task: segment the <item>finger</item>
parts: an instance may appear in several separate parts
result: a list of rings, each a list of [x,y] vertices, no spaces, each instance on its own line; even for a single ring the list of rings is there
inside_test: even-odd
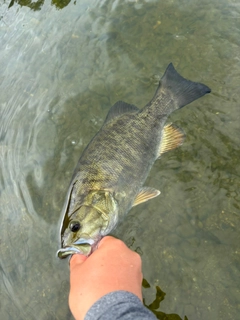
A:
[[[102,238],[98,244],[98,248],[99,248],[103,245],[107,245],[106,244],[111,242],[115,240],[117,238],[115,238],[111,236],[106,236]]]
[[[79,265],[83,263],[87,258],[85,255],[79,254],[75,254],[71,257],[70,262],[70,269],[74,268],[77,265]]]

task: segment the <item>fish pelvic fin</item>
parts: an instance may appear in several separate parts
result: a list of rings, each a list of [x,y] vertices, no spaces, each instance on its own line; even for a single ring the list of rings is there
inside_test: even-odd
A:
[[[135,206],[142,203],[147,201],[156,197],[160,194],[160,191],[156,189],[149,187],[142,187],[140,191],[136,197],[134,201],[133,206]]]
[[[184,132],[174,124],[167,124],[169,125],[165,125],[163,129],[163,134],[159,150],[159,157],[164,153],[168,151],[172,150],[180,146],[184,142],[185,136]]]
[[[164,74],[159,83],[159,85],[153,98],[146,106],[143,110],[151,108],[158,109],[158,113],[163,114],[167,116],[172,112],[176,110],[181,108],[206,94],[211,92],[211,89],[207,86],[201,83],[191,81],[186,79],[179,74],[175,69],[172,63],[170,63],[167,68]]]

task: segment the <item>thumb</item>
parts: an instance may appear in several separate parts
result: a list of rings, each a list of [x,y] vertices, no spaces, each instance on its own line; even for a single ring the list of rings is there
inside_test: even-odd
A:
[[[71,257],[70,262],[70,270],[74,268],[75,266],[80,265],[88,258],[84,255],[80,254],[75,254]]]

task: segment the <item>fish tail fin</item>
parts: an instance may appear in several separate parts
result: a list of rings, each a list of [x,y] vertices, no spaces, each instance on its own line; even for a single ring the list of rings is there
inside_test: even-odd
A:
[[[147,105],[146,107],[153,105],[159,109],[160,108],[161,115],[162,114],[168,115],[172,112],[179,109],[206,94],[211,92],[211,89],[204,84],[191,81],[184,78],[176,71],[172,63],[170,63],[167,68],[164,74],[159,83],[159,85],[153,98]]]

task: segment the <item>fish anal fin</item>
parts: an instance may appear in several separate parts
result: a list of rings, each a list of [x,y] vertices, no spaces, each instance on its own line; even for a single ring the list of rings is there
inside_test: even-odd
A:
[[[153,198],[154,198],[160,194],[160,191],[156,189],[148,187],[143,187],[140,191],[136,197],[134,201],[133,206],[135,206],[142,203],[147,201]]]
[[[165,125],[163,129],[163,134],[161,143],[159,151],[159,157],[164,153],[171,150],[176,148],[181,145],[182,145],[183,141],[184,141],[185,135],[183,131],[175,125],[171,124],[167,124],[169,125]]]
[[[107,123],[113,119],[122,115],[122,114],[129,113],[135,113],[139,111],[139,110],[135,105],[129,104],[125,102],[121,101],[118,101],[112,106],[108,113],[106,118],[105,123]]]

